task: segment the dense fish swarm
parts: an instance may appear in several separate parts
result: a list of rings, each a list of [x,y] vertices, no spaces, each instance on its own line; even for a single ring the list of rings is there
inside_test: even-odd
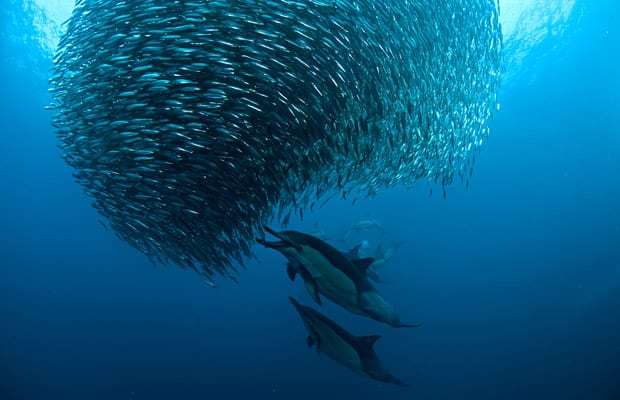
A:
[[[488,133],[485,124],[495,106],[499,82],[501,37],[496,4],[490,0],[157,0],[131,1],[81,0],[77,4],[58,48],[51,80],[57,134],[66,162],[75,169],[75,176],[119,237],[153,259],[195,269],[209,279],[236,272],[262,223],[273,217],[274,211],[297,212],[335,190],[345,195],[372,195],[387,185],[432,181],[448,186],[456,175],[464,179],[470,174],[472,155]]]

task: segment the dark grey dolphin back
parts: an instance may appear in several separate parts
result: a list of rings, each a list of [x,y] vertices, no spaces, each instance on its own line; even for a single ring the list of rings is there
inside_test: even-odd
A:
[[[373,288],[368,279],[366,272],[354,265],[352,261],[340,251],[326,242],[314,236],[297,231],[289,230],[279,232],[279,234],[287,238],[292,242],[310,247],[318,251],[326,257],[332,265],[340,270],[345,274],[353,281],[360,291],[372,290]]]

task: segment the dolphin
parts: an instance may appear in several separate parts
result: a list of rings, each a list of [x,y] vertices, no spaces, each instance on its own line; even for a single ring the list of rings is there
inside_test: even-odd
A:
[[[383,259],[383,261],[382,265],[383,265],[392,259],[396,251],[404,242],[394,241],[391,246],[384,250],[383,252],[380,246],[377,249],[375,253],[377,255],[374,257],[379,257]]]
[[[345,233],[345,238],[348,238],[352,233],[356,233],[365,232],[373,230],[377,230],[383,234],[387,233],[383,227],[377,220],[371,219],[364,219],[366,220],[361,220],[351,225]]]
[[[301,232],[289,230],[278,232],[264,225],[264,230],[281,240],[269,241],[257,237],[257,242],[268,248],[275,249],[286,257],[288,261],[287,268],[288,277],[293,281],[298,273],[304,281],[309,294],[318,305],[323,305],[319,293],[349,311],[356,314],[368,317],[395,327],[417,327],[422,323],[411,325],[402,323],[393,307],[379,294],[369,281],[366,268],[374,262],[374,258],[360,258],[351,260],[343,253],[329,244],[313,236]]]
[[[401,386],[408,386],[407,384],[392,375],[382,367],[377,355],[373,348],[374,343],[379,339],[380,335],[360,336],[354,336],[329,318],[309,307],[299,304],[293,297],[288,298],[299,314],[309,334],[307,341],[309,347],[315,345],[319,354],[323,353],[338,363],[358,373],[379,381],[395,384]]]

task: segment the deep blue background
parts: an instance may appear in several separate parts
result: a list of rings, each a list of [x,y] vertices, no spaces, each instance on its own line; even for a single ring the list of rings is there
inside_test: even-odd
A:
[[[303,399],[329,398],[452,399],[620,399],[620,103],[620,14],[615,0],[585,3],[578,26],[562,46],[538,49],[528,62],[535,63],[534,75],[521,75],[506,83],[500,94],[502,108],[491,125],[492,133],[477,161],[469,191],[459,184],[449,188],[447,199],[428,195],[427,187],[406,191],[396,188],[355,204],[334,201],[293,227],[310,230],[315,222],[334,236],[360,218],[372,217],[381,221],[389,233],[383,237],[373,234],[356,239],[405,241],[383,273],[392,283],[381,287],[406,322],[426,321],[422,328],[400,331],[350,315],[329,304],[321,310],[357,334],[383,334],[376,348],[388,369],[412,385],[407,390],[362,378],[306,348],[304,327],[285,297],[292,295],[308,305],[311,301],[300,283],[289,283],[281,255],[260,248],[237,284],[225,282],[213,290],[192,273],[171,267],[152,267],[144,257],[98,225],[98,216],[60,158],[46,105],[46,72],[50,61],[37,56],[29,25],[24,25],[24,41],[10,39],[3,28],[0,38],[0,211],[0,399],[141,399],[212,398]],[[2,12],[0,23],[6,23],[9,13]]]

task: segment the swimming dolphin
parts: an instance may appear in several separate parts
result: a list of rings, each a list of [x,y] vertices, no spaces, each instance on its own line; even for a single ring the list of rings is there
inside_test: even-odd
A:
[[[400,242],[394,241],[391,246],[383,251],[380,244],[377,248],[375,252],[375,258],[379,258],[383,261],[379,264],[375,263],[374,268],[382,266],[390,260],[391,260],[394,255],[396,251],[404,242]]]
[[[264,230],[281,240],[269,241],[259,238],[255,239],[261,244],[268,248],[276,249],[288,259],[287,272],[290,279],[294,280],[297,273],[301,276],[310,295],[317,304],[322,305],[319,293],[351,312],[360,315],[366,316],[394,327],[416,327],[422,324],[409,325],[402,323],[393,307],[378,293],[368,280],[366,270],[374,259],[368,258],[349,260],[345,254],[327,243],[313,236],[301,232],[288,230],[277,232],[264,225]]]
[[[293,297],[288,298],[299,314],[309,334],[307,341],[309,347],[316,345],[318,354],[323,353],[338,363],[358,373],[379,381],[391,383],[401,386],[408,386],[407,384],[392,375],[383,368],[373,348],[374,343],[379,339],[380,335],[362,336],[354,336],[329,318],[309,307],[301,305]]]
[[[345,238],[347,238],[353,233],[368,232],[366,231],[377,230],[383,234],[387,233],[383,227],[377,220],[371,219],[364,219],[366,220],[361,220],[351,225],[348,229],[345,234]]]

